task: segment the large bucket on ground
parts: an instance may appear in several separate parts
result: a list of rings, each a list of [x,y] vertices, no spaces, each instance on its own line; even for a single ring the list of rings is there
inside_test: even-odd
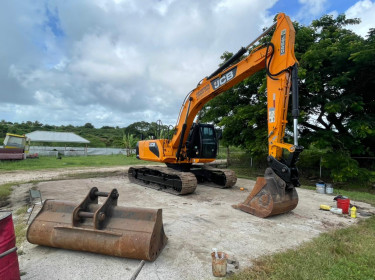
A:
[[[294,187],[288,189],[286,184],[280,177],[275,174],[271,168],[267,168],[264,177],[258,177],[255,186],[250,194],[243,203],[232,206],[235,208],[262,218],[284,213],[292,210],[298,205],[298,195]]]
[[[27,239],[30,243],[53,247],[97,253],[114,256],[152,261],[156,259],[166,244],[167,238],[164,232],[162,218],[162,209],[154,209],[123,207],[117,205],[118,192],[115,188],[109,193],[99,192],[97,188],[92,188],[87,196],[80,205],[71,202],[54,200],[46,200],[42,208],[29,227],[27,233]],[[98,204],[98,196],[107,196],[106,201],[101,205]]]

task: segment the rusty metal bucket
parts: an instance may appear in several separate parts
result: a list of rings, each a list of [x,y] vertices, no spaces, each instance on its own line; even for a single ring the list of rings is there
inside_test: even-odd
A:
[[[99,192],[97,188],[92,188],[84,200],[78,205],[72,202],[53,200],[46,200],[42,208],[28,228],[27,233],[27,239],[30,243],[53,247],[97,253],[120,257],[146,260],[151,261],[156,259],[166,244],[167,238],[164,232],[162,218],[162,209],[133,208],[117,206],[118,193],[115,188],[109,193],[103,192]],[[102,205],[98,205],[98,196],[108,197]]]
[[[294,187],[288,188],[285,182],[280,177],[275,174],[271,168],[267,168],[265,172],[265,177],[258,177],[255,186],[250,194],[243,203],[232,206],[235,208],[262,218],[264,218],[275,215],[285,213],[294,209],[298,203],[298,195]]]

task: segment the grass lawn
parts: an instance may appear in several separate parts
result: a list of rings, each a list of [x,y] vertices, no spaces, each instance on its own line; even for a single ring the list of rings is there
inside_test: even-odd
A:
[[[62,159],[58,159],[54,157],[41,157],[37,159],[29,159],[18,161],[0,161],[0,173],[19,170],[34,170],[51,169],[73,167],[93,167],[120,166],[142,164],[152,164],[152,162],[138,160],[135,156],[128,157],[123,155],[105,155],[103,156],[72,157],[62,157]],[[0,185],[0,207],[3,205],[7,198],[11,193],[11,188],[17,183],[9,183]],[[88,176],[95,177],[95,174],[89,173]],[[80,178],[86,175],[80,174]]]
[[[54,157],[40,157],[37,159],[29,159],[18,161],[0,161],[0,174],[2,171],[25,170],[31,170],[50,169],[55,168],[78,167],[95,167],[99,166],[103,167],[108,166],[133,165],[138,164],[149,164],[152,162],[143,161],[139,160],[134,156],[129,157],[122,155],[105,155],[101,156],[62,157],[62,159],[58,159]]]
[[[275,254],[257,259],[252,267],[230,277],[229,280],[266,279],[277,279],[290,280],[311,279],[340,280],[349,279],[366,280],[375,279],[375,216],[362,221],[357,225],[323,234],[311,241],[304,244],[297,249]]]
[[[4,202],[8,197],[11,194],[12,190],[12,186],[16,185],[13,183],[7,183],[5,184],[0,185],[0,207],[4,206],[2,205],[7,205]]]
[[[244,280],[253,279],[260,280],[273,279],[294,280],[307,279],[342,280],[347,279],[370,280],[375,280],[375,216],[362,221],[357,225],[323,234],[309,242],[305,243],[297,249],[266,256],[254,260],[252,267],[234,275],[228,278],[231,280]],[[346,196],[355,201],[360,201],[375,205],[375,194],[364,191],[354,191],[359,188],[353,188],[354,190],[335,189],[335,193]],[[259,171],[248,168],[236,166],[230,169],[236,170],[238,177],[255,180],[257,176],[262,176]],[[308,189],[315,191],[315,186],[302,185],[301,188]]]

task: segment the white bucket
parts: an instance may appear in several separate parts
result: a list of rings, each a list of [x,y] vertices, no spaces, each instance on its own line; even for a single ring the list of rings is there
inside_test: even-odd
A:
[[[333,188],[332,184],[326,184],[326,194],[333,194]]]
[[[343,210],[340,208],[332,208],[329,210],[333,213],[338,214],[343,214]]]
[[[321,182],[317,183],[316,184],[316,189],[317,193],[325,194],[325,184]]]

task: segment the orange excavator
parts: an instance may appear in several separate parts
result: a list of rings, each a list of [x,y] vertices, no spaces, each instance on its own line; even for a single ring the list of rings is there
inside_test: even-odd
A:
[[[280,12],[275,23],[246,47],[241,49],[212,74],[205,78],[188,94],[183,103],[173,137],[169,139],[161,139],[138,141],[136,149],[137,159],[165,163],[167,167],[150,167],[142,166],[129,168],[128,175],[131,182],[176,194],[188,194],[194,192],[198,182],[209,181],[222,188],[232,187],[237,181],[234,171],[211,168],[198,163],[208,163],[215,160],[217,152],[217,140],[213,125],[194,122],[197,114],[207,102],[265,67],[267,75],[268,132],[269,154],[267,158],[269,166],[265,172],[265,176],[257,178],[255,186],[246,200],[234,207],[260,217],[266,217],[286,212],[295,208],[298,203],[298,196],[295,187],[299,186],[299,178],[296,163],[303,147],[298,145],[298,92],[297,61],[294,54],[295,30],[289,17]],[[284,143],[284,138],[287,121],[287,114],[290,91],[292,92],[292,113],[294,124],[294,144]],[[271,42],[259,46],[251,50],[247,56],[241,59],[250,49],[257,42],[274,29]],[[289,151],[289,155],[285,160],[283,157],[283,150]]]
[[[172,139],[164,139],[140,141],[137,146],[137,155],[139,159],[166,163],[167,167],[131,167],[128,174],[130,181],[176,194],[186,194],[194,192],[198,181],[209,181],[223,188],[232,187],[236,182],[236,177],[233,171],[205,167],[202,163],[214,162],[217,152],[217,140],[213,125],[194,122],[195,117],[199,111],[209,100],[265,67],[267,75],[268,115],[268,136],[269,154],[267,159],[269,164],[264,176],[257,179],[255,186],[245,201],[233,207],[261,217],[266,217],[290,211],[298,205],[298,197],[295,189],[299,184],[296,163],[304,147],[298,146],[297,123],[298,114],[297,62],[294,53],[294,44],[295,32],[290,18],[281,13],[277,17],[277,22],[249,45],[238,52],[211,75],[203,79],[194,90],[189,93],[181,109],[179,119]],[[119,193],[115,188],[109,192],[101,192],[94,186],[80,203],[49,199],[44,202],[42,208],[32,221],[27,230],[27,238],[30,243],[59,248],[91,252],[115,256],[153,261],[160,255],[167,242],[167,238],[164,232],[161,209],[152,209],[118,206]],[[288,144],[283,141],[285,131],[288,102],[291,89],[292,90],[294,127],[294,144]],[[271,42],[252,50],[248,56],[237,62],[257,41],[275,28]],[[288,159],[283,159],[282,151],[286,149],[289,153]]]

